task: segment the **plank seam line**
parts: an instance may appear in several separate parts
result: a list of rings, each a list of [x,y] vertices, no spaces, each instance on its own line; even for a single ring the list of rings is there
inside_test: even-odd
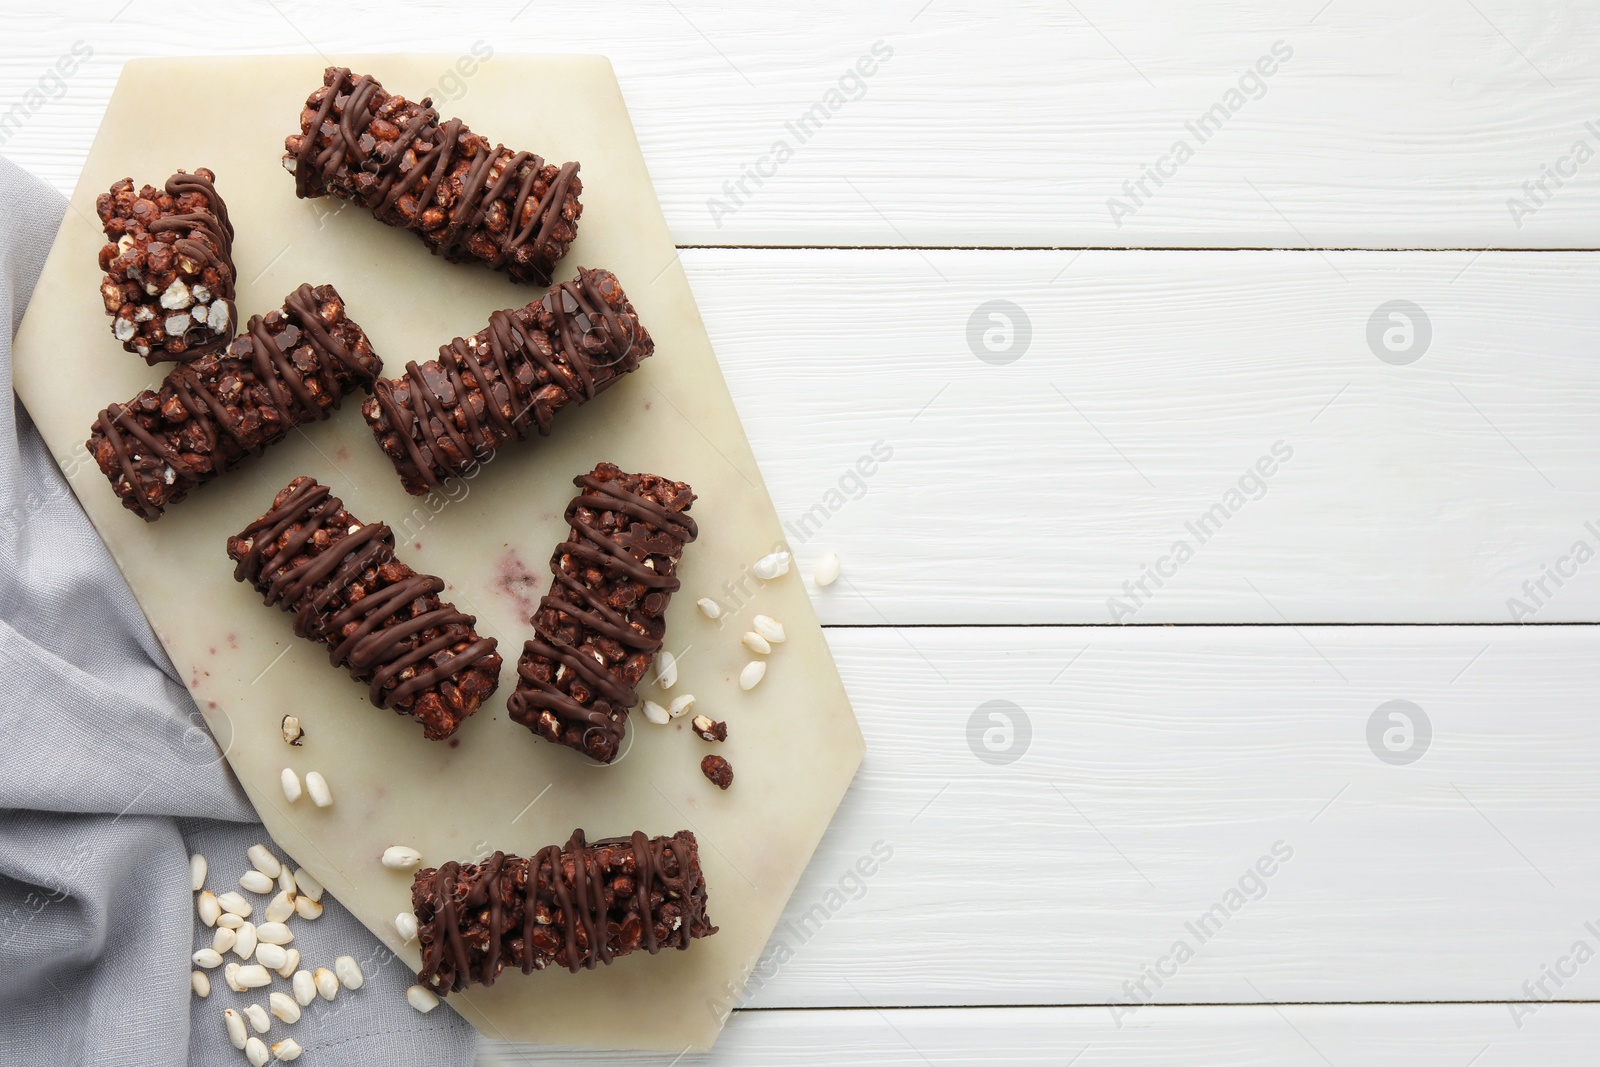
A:
[[[1102,1009],[1117,1007],[1126,1008],[1126,1004],[1100,1003],[1016,1003],[1012,1004],[854,1005],[815,1005],[786,1007],[764,1006],[735,1008],[736,1013],[751,1013],[874,1011],[924,1011]],[[1359,1000],[1355,1001],[1264,1001],[1242,1002],[1188,1002],[1139,1005],[1140,1011],[1183,1008],[1294,1007],[1443,1007],[1466,1006],[1505,1007],[1530,1003],[1526,1000]],[[1559,999],[1536,1001],[1541,1005],[1600,1006],[1600,999]]]
[[[1360,246],[1177,246],[1173,245],[1053,246],[1014,245],[1002,246],[980,245],[822,245],[800,244],[677,244],[677,250],[834,251],[971,251],[1012,252],[1272,252],[1346,252],[1400,254],[1423,252],[1532,253],[1597,253],[1600,248],[1584,247],[1547,248],[1498,246],[1394,246],[1377,248]]]
[[[1143,630],[1215,628],[1259,629],[1338,628],[1547,628],[1600,626],[1598,621],[1492,622],[1307,622],[1285,623],[1261,622],[1108,623],[1104,622],[1061,623],[821,623],[824,630],[992,629],[999,630],[1030,629],[1088,629]]]

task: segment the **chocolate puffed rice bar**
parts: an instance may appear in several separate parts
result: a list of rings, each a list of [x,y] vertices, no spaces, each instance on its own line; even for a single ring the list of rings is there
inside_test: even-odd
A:
[[[99,195],[96,206],[108,242],[99,251],[99,266],[104,272],[101,295],[114,337],[130,352],[140,355],[151,365],[166,361],[190,361],[222,350],[233,339],[237,322],[235,298],[236,272],[232,257],[233,228],[212,171],[201,167],[192,174],[179,170],[159,189],[147,184],[135,192],[131,178],[124,178]]]
[[[451,476],[468,476],[507,442],[550,433],[555,414],[568,406],[583,405],[633,370],[654,351],[654,343],[612,272],[580,268],[578,279],[562,283],[523,308],[493,312],[487,327],[469,338],[457,338],[440,349],[438,358],[422,364],[408,363],[403,377],[380,380],[362,410],[381,448],[394,464],[408,493],[419,496],[441,487]]]
[[[518,667],[519,682],[507,705],[511,718],[547,740],[580,751],[603,764],[615,760],[626,728],[627,713],[638,701],[636,687],[664,642],[664,612],[680,583],[676,576],[683,548],[699,535],[695,522],[686,513],[695,497],[688,485],[651,474],[627,474],[611,463],[603,463],[573,481],[583,491],[569,503],[565,516],[570,528],[567,540],[558,545],[550,561],[554,579],[532,620],[536,635],[526,642]]]
[[[489,986],[510,966],[529,974],[557,963],[575,974],[639,950],[687,949],[691,941],[717,933],[707,914],[707,892],[693,832],[651,838],[637,830],[631,835],[589,843],[578,829],[564,847],[548,846],[529,859],[496,852],[479,864],[448,863],[416,873],[411,889],[422,960],[419,982],[442,995],[476,985]]]
[[[300,115],[299,132],[286,137],[283,166],[295,176],[297,195],[303,199],[329,195],[364,206],[381,222],[415,232],[433,253],[453,262],[477,262],[508,274],[515,281],[549,285],[553,269],[576,237],[582,185],[573,161],[559,167],[530,152],[510,150],[473,132],[458,119],[442,120],[428,97],[416,102],[386,91],[374,78],[330,65],[321,86],[309,96]]]
[[[227,542],[228,556],[236,562],[234,577],[262,593],[266,604],[295,614],[295,635],[329,645],[329,660],[369,686],[370,703],[419,720],[429,740],[445,740],[496,690],[501,662],[494,640],[475,633],[475,619],[439,598],[445,583],[435,576],[419,574],[394,556],[394,536],[386,523],[363,523],[346,511],[341,500],[312,478],[298,477],[275,496],[271,509]]]
[[[360,326],[348,317],[342,300],[333,286],[303,284],[287,296],[282,309],[251,318],[245,333],[234,340],[224,355],[211,354],[175,368],[158,388],[145,390],[126,403],[107,406],[93,423],[87,447],[125,507],[151,522],[160,518],[167,506],[182,501],[189,492],[281,439],[297,424],[326,418],[346,394],[357,388],[370,389],[383,367]]]

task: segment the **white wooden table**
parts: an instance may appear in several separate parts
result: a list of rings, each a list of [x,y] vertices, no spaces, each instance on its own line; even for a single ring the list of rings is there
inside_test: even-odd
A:
[[[587,51],[612,56],[696,292],[773,493],[803,562],[836,549],[847,573],[818,603],[868,738],[869,757],[716,1052],[680,1063],[1589,1065],[1600,1030],[1600,638],[1600,358],[1600,4],[1579,2],[1309,0],[1286,4],[819,0],[805,6],[699,2],[518,5],[102,2],[70,14],[8,10],[0,74],[0,152],[69,190],[123,60],[148,54],[393,50]],[[94,53],[61,82],[46,73],[77,41]],[[184,137],[182,88],[151,130]],[[544,1051],[486,1046],[487,1063],[542,1060]],[[667,1063],[672,1057],[577,1054],[574,1063]],[[473,90],[442,78],[444,100]]]

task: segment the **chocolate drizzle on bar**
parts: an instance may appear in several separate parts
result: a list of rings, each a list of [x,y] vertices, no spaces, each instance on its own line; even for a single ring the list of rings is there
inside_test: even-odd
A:
[[[278,494],[271,509],[228,542],[228,553],[236,562],[234,579],[254,585],[267,604],[295,613],[295,635],[328,644],[330,662],[369,684],[370,703],[410,714],[422,721],[429,739],[447,738],[496,686],[501,661],[493,638],[480,638],[473,629],[476,620],[439,599],[445,583],[435,576],[419,574],[395,558],[393,533],[385,523],[362,524],[345,510],[341,500],[311,478],[299,477]]]
[[[614,760],[625,732],[627,711],[637,702],[636,687],[664,642],[664,611],[680,584],[676,574],[683,547],[698,536],[697,525],[686,513],[695,497],[688,485],[648,474],[627,474],[608,462],[573,480],[582,491],[564,512],[570,533],[552,556],[553,585],[532,619],[536,635],[527,641],[518,666],[518,685],[507,704],[510,717],[550,741],[572,747],[605,764]]]
[[[284,163],[295,175],[297,196],[311,198],[327,194],[363,204],[382,222],[417,232],[435,253],[456,262],[479,261],[520,281],[549,284],[551,272],[576,235],[580,193],[579,164],[570,162],[557,168],[536,154],[492,145],[457,119],[441,120],[428,97],[417,103],[389,93],[370,75],[353,75],[348,68],[328,67],[323,86],[309,97],[301,116],[301,133],[286,138]]]
[[[557,411],[588,402],[653,353],[654,345],[613,273],[580,268],[578,278],[561,284],[524,308],[493,312],[487,327],[471,337],[454,339],[426,364],[408,363],[403,377],[380,380],[362,410],[386,454],[390,455],[408,491],[417,496],[441,487],[450,476],[467,476],[509,440],[549,434]]]
[[[150,522],[160,517],[167,505],[181,501],[189,491],[281,439],[289,429],[303,422],[326,419],[344,395],[359,387],[370,389],[382,367],[360,326],[346,316],[343,302],[333,287],[303,284],[286,298],[282,310],[251,318],[245,333],[233,341],[225,355],[212,355],[176,367],[157,390],[146,390],[127,403],[109,405],[94,422],[87,446],[125,506]]]
[[[208,209],[161,217],[148,226],[151,233],[187,232],[191,235],[178,238],[175,247],[180,256],[187,255],[200,264],[214,266],[227,271],[227,283],[222,295],[228,300],[231,308],[234,295],[233,261],[231,257],[234,232],[225,204],[215,188],[211,172],[203,171],[192,174],[180,171],[168,178],[164,185],[165,193],[177,201],[190,194],[201,196]]]
[[[530,973],[556,963],[576,974],[642,948],[653,955],[664,948],[686,949],[691,940],[716,933],[706,914],[706,891],[693,833],[651,838],[642,832],[590,844],[578,829],[564,847],[548,846],[529,860],[497,851],[479,864],[448,863],[416,874],[412,890],[422,956],[419,982],[444,995],[476,984],[490,986],[509,965]]]

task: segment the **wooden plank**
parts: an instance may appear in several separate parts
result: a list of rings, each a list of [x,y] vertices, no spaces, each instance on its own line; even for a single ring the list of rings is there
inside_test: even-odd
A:
[[[1600,721],[1593,713],[1600,676],[1600,631],[1592,627],[1147,627],[1141,628],[833,629],[829,639],[868,740],[865,764],[783,916],[743,999],[729,993],[726,1006],[811,1007],[966,1005],[1508,1000],[1527,996],[1526,981],[1563,1000],[1600,998],[1600,966],[1562,963],[1580,939],[1600,955],[1600,856],[1580,844],[1600,836]],[[729,757],[737,767],[738,709],[729,709]],[[786,683],[780,649],[764,685]],[[1575,970],[1554,986],[1545,968]]]
[[[1600,619],[1600,485],[1593,468],[1600,451],[1599,256],[1571,253],[786,251],[692,250],[684,253],[692,284],[791,543],[807,566],[825,549],[840,552],[847,577],[817,599],[827,623],[1538,622]],[[1396,299],[1411,302],[1411,352],[1389,352],[1380,335],[1403,345],[1405,323],[1383,310]],[[995,299],[1016,304],[1008,353],[1005,320],[986,318]]]
[[[1550,1004],[1518,1031],[1503,1004],[1467,1005],[1251,1006],[1211,1008],[1157,1008],[1118,1029],[1101,1008],[1041,1008],[913,1011],[891,1009],[812,1012],[777,1011],[738,1013],[712,1053],[682,1056],[559,1050],[563,1061],[593,1067],[704,1067],[740,1064],[800,1067],[869,1062],[880,1067],[927,1067],[931,1064],[1102,1067],[1326,1067],[1330,1064],[1375,1067],[1497,1067],[1535,1063],[1548,1067],[1585,1067],[1593,1062],[1593,1035],[1600,1022],[1600,1005]],[[509,1067],[547,1061],[553,1049],[486,1042],[479,1052],[479,1067]]]
[[[123,57],[181,52],[415,51],[420,25],[442,57],[438,83],[419,87],[473,118],[472,81],[449,78],[449,60],[481,38],[498,51],[594,51],[613,57],[674,234],[680,243],[1043,246],[1600,247],[1600,162],[1579,162],[1578,142],[1600,152],[1600,11],[1576,0],[1404,6],[1373,0],[1312,0],[1297,6],[1078,3],[916,0],[888,9],[824,0],[799,21],[788,8],[722,2],[563,9],[557,35],[544,8],[464,21],[447,0],[425,0],[397,19],[378,19],[324,5],[109,5],[97,21],[61,9],[15,19],[0,77],[0,109],[23,107],[0,150],[64,189],[71,188]],[[58,86],[48,70],[78,40],[95,53]],[[184,9],[206,32],[174,38],[172,12]]]

